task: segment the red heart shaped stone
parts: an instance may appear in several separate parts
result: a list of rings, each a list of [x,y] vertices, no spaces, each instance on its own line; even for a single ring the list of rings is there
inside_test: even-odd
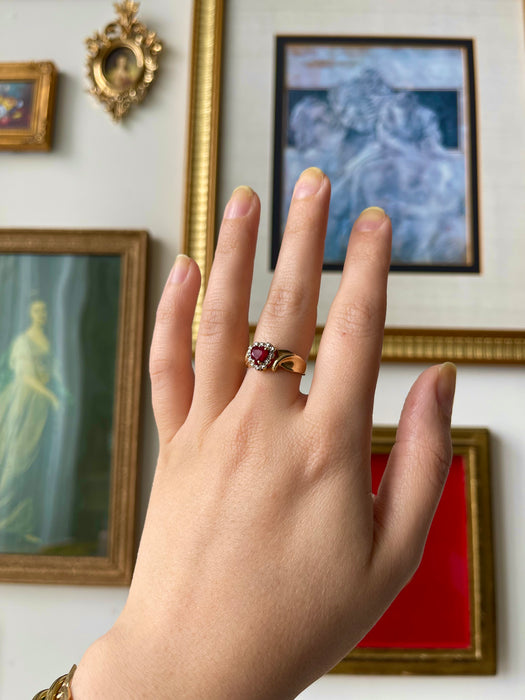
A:
[[[254,346],[251,350],[250,354],[253,361],[257,364],[263,364],[268,357],[270,351],[266,348],[257,346]]]

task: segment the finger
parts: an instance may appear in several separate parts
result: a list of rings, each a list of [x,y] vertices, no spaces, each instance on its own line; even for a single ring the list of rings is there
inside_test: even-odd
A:
[[[244,356],[248,345],[249,333],[248,312],[260,210],[260,204],[257,195],[248,187],[241,186],[234,191],[226,208],[219,235],[212,268],[204,301],[196,348],[195,363],[196,372],[195,405],[211,414],[219,414],[235,395],[245,375]]]
[[[192,365],[192,322],[200,284],[200,272],[197,264],[185,255],[179,255],[176,260],[158,306],[151,348],[149,365],[152,389],[152,402],[160,440],[165,443],[172,438],[184,421],[189,410],[193,395],[194,377]]]
[[[375,554],[380,562],[385,561],[388,569],[392,569],[392,562],[398,562],[394,567],[404,572],[407,581],[419,564],[428,532],[448,474],[452,457],[450,427],[456,376],[455,366],[449,362],[426,370],[417,380],[409,393],[403,409],[394,445],[375,500],[374,510],[376,527]]]
[[[336,430],[340,429],[348,433],[348,424],[355,426],[354,434],[361,435],[365,443],[368,439],[367,427],[370,427],[374,392],[379,367],[386,309],[386,290],[391,251],[391,227],[390,220],[382,209],[371,207],[363,212],[355,223],[351,233],[344,267],[339,288],[331,307],[321,341],[307,408],[319,417],[324,416]]]
[[[287,349],[305,358],[308,356],[315,332],[316,314],[323,260],[323,252],[330,196],[330,181],[318,168],[309,168],[302,173],[295,187],[276,267],[270,289],[256,329],[255,340],[271,342],[276,348]],[[280,396],[287,395],[293,399],[297,397],[300,375],[281,372],[277,376],[270,373],[251,372],[252,382],[278,382]]]

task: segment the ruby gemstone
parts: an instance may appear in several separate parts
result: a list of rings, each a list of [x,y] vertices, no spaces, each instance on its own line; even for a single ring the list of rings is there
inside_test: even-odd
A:
[[[266,348],[258,346],[254,346],[251,350],[250,354],[253,361],[257,364],[263,364],[268,357],[270,350]]]

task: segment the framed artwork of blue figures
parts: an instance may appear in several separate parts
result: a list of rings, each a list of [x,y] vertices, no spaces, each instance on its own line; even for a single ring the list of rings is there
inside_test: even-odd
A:
[[[272,229],[272,266],[277,258],[294,184],[302,169],[315,165],[327,173],[333,185],[324,258],[324,270],[341,270],[353,221],[365,207],[375,205],[384,208],[393,222],[392,272],[480,272],[475,92],[473,40],[278,36],[275,85],[274,182]]]

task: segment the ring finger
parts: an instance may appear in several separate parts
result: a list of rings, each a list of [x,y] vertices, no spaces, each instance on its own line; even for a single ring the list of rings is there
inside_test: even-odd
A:
[[[257,325],[255,341],[268,341],[277,348],[285,348],[305,358],[309,353],[315,331],[317,309],[330,195],[330,181],[319,168],[308,168],[301,175],[294,189],[287,222],[275,271],[266,302]],[[279,395],[287,400],[296,400],[301,376],[280,371],[278,377],[261,376],[261,372],[249,372],[249,382],[278,381],[280,388]]]

